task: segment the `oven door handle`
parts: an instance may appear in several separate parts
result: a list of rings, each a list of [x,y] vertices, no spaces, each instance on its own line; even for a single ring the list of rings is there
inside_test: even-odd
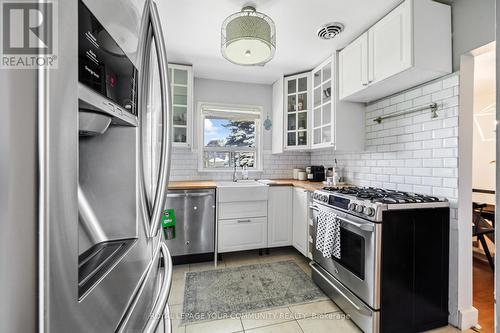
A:
[[[311,209],[315,211],[319,211],[319,208],[317,206],[313,205],[308,207],[310,208],[308,209]]]
[[[330,282],[330,279],[314,266],[316,265],[312,260],[309,264],[312,269],[318,274],[334,289],[343,297],[359,312],[363,314],[370,314],[369,312],[359,306],[354,302],[343,292],[334,284]]]
[[[362,223],[364,224],[354,222],[337,215],[336,218],[337,218],[360,229],[364,231],[373,232],[374,232],[375,228],[373,224],[368,224]]]
[[[373,224],[367,224],[357,223],[344,218],[334,213],[333,213],[336,217],[337,218],[345,222],[354,226],[359,229],[364,230],[362,231],[374,232],[375,228]],[[312,205],[308,208],[316,211],[320,211],[320,209],[319,207],[315,205]]]

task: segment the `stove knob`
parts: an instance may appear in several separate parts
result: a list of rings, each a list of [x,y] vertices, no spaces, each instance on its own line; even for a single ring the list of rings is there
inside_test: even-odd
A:
[[[354,203],[349,203],[348,208],[350,211],[354,211],[355,210],[357,205]]]
[[[358,213],[362,213],[364,209],[364,206],[360,205],[357,205],[355,211]]]
[[[375,210],[373,208],[369,207],[365,207],[363,213],[366,215],[370,217],[375,215]]]
[[[326,203],[326,201],[327,203],[329,199],[327,195],[323,195],[321,199],[322,201]]]

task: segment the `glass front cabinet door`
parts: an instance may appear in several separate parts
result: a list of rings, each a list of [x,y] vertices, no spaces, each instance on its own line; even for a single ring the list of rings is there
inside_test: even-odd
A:
[[[311,148],[319,148],[331,146],[334,144],[334,125],[333,127],[334,120],[335,90],[333,85],[335,84],[333,66],[333,57],[330,57],[320,65],[312,71],[312,88],[313,94],[312,117],[312,126],[311,124],[312,133],[311,140],[312,138]]]
[[[168,64],[171,90],[173,117],[173,146],[184,147],[191,147],[192,139],[192,120],[193,98],[193,75],[192,66],[172,64]]]
[[[306,149],[310,147],[309,137],[310,119],[309,113],[311,105],[310,96],[310,72],[285,77],[284,87],[285,93],[284,95],[285,115],[284,119],[285,123],[284,139],[285,145],[285,150]]]

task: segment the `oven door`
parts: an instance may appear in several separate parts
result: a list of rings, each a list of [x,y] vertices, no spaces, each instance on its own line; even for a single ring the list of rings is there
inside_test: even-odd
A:
[[[313,247],[312,252],[314,261],[333,276],[374,310],[380,309],[380,284],[381,240],[381,224],[374,223],[338,210],[334,209],[318,203],[314,203],[312,207],[313,213]],[[324,211],[330,214],[335,214],[341,221],[340,235],[341,259],[331,258],[326,258],[316,248],[317,219],[319,211]]]

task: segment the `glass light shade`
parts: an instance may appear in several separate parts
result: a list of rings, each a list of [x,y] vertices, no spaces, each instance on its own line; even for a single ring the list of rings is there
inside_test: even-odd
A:
[[[241,12],[233,14],[226,19],[222,25],[221,38],[221,51],[224,57],[231,62],[240,65],[262,65],[271,60],[274,56],[276,43],[275,38],[275,29],[274,22],[267,16],[261,13],[255,11],[254,7],[245,7]]]

